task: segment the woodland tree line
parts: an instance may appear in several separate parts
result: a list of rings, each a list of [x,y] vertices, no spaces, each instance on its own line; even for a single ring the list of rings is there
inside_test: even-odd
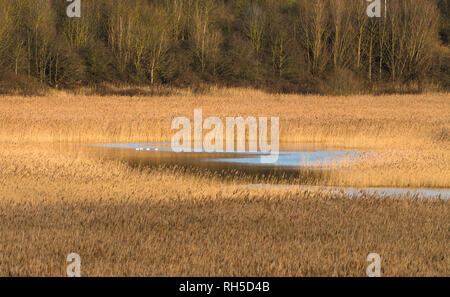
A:
[[[448,0],[388,0],[387,13],[380,18],[368,18],[366,8],[370,3],[364,0],[106,0],[82,0],[82,18],[68,18],[65,10],[70,3],[63,0],[0,0],[0,91],[7,92],[11,89],[30,89],[33,85],[62,88],[75,88],[81,85],[92,86],[107,83],[113,84],[191,87],[213,84],[225,86],[252,86],[276,92],[310,92],[342,94],[377,90],[414,89],[419,91],[432,85],[448,91],[450,82],[449,17]]]

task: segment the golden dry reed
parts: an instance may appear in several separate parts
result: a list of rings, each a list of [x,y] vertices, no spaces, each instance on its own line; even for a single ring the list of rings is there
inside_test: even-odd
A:
[[[192,119],[194,108],[203,108],[203,117],[214,116],[222,118],[229,116],[280,117],[280,141],[376,152],[375,155],[366,156],[357,166],[351,162],[352,169],[329,175],[324,182],[330,185],[350,186],[397,187],[431,187],[450,188],[450,97],[448,93],[438,94],[334,97],[324,96],[273,95],[259,91],[243,89],[215,89],[210,94],[201,96],[179,91],[177,95],[162,97],[114,97],[76,96],[61,92],[56,92],[46,97],[0,97],[0,142],[26,143],[59,142],[80,142],[84,143],[170,141],[174,131],[170,130],[172,118],[179,116],[186,116]]]
[[[49,147],[60,142],[100,142],[169,140],[171,135],[170,123],[173,116],[190,116],[196,107],[202,108],[205,116],[280,116],[281,141],[305,142],[338,147],[361,148],[375,153],[354,164],[350,161],[334,165],[350,169],[332,172],[321,182],[336,185],[388,185],[449,187],[449,155],[450,103],[448,94],[337,97],[272,95],[254,90],[217,90],[205,96],[191,95],[145,98],[76,96],[59,93],[46,97],[0,97],[0,276],[65,275],[67,254],[74,252],[81,256],[83,276],[365,276],[367,265],[366,258],[369,253],[381,254],[382,276],[449,276],[448,234],[450,209],[448,200],[422,199],[415,197],[385,198],[363,195],[357,199],[316,189],[293,188],[289,190],[242,188],[239,175],[226,180],[218,174],[194,169],[187,171],[177,167],[134,168],[118,160],[108,160],[81,150],[58,152]]]

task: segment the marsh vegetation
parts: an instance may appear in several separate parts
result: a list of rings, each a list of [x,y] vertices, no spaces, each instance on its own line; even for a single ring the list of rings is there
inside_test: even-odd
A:
[[[409,196],[380,198],[366,193],[352,199],[343,193],[329,192],[313,188],[252,188],[240,186],[249,183],[317,184],[340,186],[450,188],[450,143],[445,131],[450,131],[450,99],[448,94],[331,97],[321,96],[273,95],[248,89],[214,89],[208,94],[200,95],[182,91],[172,96],[130,97],[76,95],[55,91],[44,97],[2,96],[0,103],[0,275],[65,275],[66,255],[75,251],[82,256],[82,275],[211,276],[274,276],[365,275],[367,254],[375,252],[382,256],[382,273],[387,276],[448,275],[448,237],[450,208],[447,200]],[[173,135],[169,124],[174,116],[188,116],[200,105],[205,115],[280,116],[280,140],[345,148],[361,148],[375,153],[355,164],[339,164],[349,170],[333,171],[320,177],[304,175],[303,179],[265,175],[256,176],[237,170],[223,172],[186,166],[144,166],[79,150],[55,149],[69,144],[125,142],[166,142]]]

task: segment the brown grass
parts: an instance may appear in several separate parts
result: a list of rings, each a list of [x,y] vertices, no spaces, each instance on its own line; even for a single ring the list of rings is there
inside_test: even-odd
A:
[[[82,258],[82,275],[211,276],[271,276],[364,275],[368,264],[364,259],[373,251],[382,255],[383,275],[448,275],[448,227],[449,205],[447,201],[365,197],[356,200],[312,190],[268,191],[227,187],[217,178],[210,176],[178,174],[176,170],[143,171],[133,170],[124,164],[113,161],[98,160],[82,155],[60,155],[30,146],[9,146],[1,150],[0,184],[2,188],[0,204],[0,275],[65,275],[65,257],[72,252],[78,252]]]
[[[199,96],[187,93],[164,97],[114,97],[76,96],[63,93],[55,93],[45,97],[0,97],[0,142],[26,143],[35,142],[122,142],[169,141],[174,133],[170,128],[172,119],[177,116],[193,117],[193,108],[203,108],[203,118],[213,115],[223,119],[227,116],[280,116],[280,137],[282,142],[304,143],[362,150],[376,151],[376,158],[368,158],[350,171],[331,176],[323,182],[334,185],[352,186],[433,187],[441,188],[450,187],[450,113],[450,94],[333,97],[321,96],[272,95],[258,91],[237,89],[218,89],[207,95]]]
[[[193,108],[202,108],[204,118],[211,115],[219,117],[223,119],[227,116],[280,116],[280,136],[282,141],[323,144],[335,146],[366,148],[408,148],[413,145],[420,145],[449,140],[444,131],[450,131],[450,95],[444,94],[333,97],[325,96],[271,95],[259,91],[235,89],[219,89],[208,95],[200,96],[189,94],[160,97],[123,97],[75,96],[64,93],[54,93],[46,97],[0,97],[0,141],[40,142],[57,141],[80,142],[98,142],[169,141],[174,132],[170,128],[171,120],[178,115],[193,118]]]
[[[381,254],[383,276],[449,275],[448,231],[450,227],[448,200],[422,200],[407,196],[401,199],[364,196],[358,200],[317,190],[268,190],[239,188],[240,177],[236,176],[226,181],[214,174],[200,171],[182,172],[176,168],[136,169],[116,160],[107,160],[79,151],[59,153],[41,144],[65,141],[78,142],[151,141],[171,139],[170,122],[173,116],[191,116],[195,107],[203,108],[204,116],[280,116],[282,140],[320,143],[332,146],[360,147],[377,152],[342,174],[331,174],[323,183],[349,185],[409,185],[449,187],[449,142],[444,131],[450,131],[450,102],[448,94],[389,96],[334,97],[269,95],[257,91],[217,90],[211,95],[198,96],[191,95],[147,98],[70,96],[60,93],[47,97],[0,97],[0,267],[0,275],[65,275],[67,254],[75,251],[82,257],[82,275],[213,276],[284,276],[365,275],[367,255],[372,252]]]

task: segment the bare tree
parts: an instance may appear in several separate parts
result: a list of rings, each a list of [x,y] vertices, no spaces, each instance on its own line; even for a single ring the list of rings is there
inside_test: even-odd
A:
[[[313,74],[321,74],[329,60],[327,49],[327,42],[329,35],[327,5],[329,1],[317,0],[310,1],[302,1],[301,4],[300,26],[303,38],[302,43],[306,51],[306,56],[310,72]]]
[[[186,18],[186,14],[185,11],[186,5],[184,0],[169,0],[167,4],[168,6],[168,11],[170,15],[169,20],[171,23],[170,27],[172,28],[172,36],[174,40],[185,40],[186,26],[185,22]]]
[[[213,9],[214,5],[212,2],[206,1],[201,2],[199,1],[196,6],[192,22],[193,24],[191,33],[194,45],[194,52],[200,63],[202,72],[206,71],[207,63],[211,64],[213,73],[215,76],[216,67],[219,54],[219,48],[222,38],[221,32],[216,28],[214,27],[213,16]]]
[[[351,59],[353,58],[352,52],[352,48],[356,33],[352,24],[352,20],[353,12],[350,5],[352,0],[335,0],[330,2],[331,8],[332,32],[333,36],[332,41],[333,43],[332,48],[333,64],[336,72],[340,68],[344,68],[350,66]]]
[[[4,73],[11,73],[17,76],[27,74],[44,84],[53,86],[68,84],[99,82],[103,80],[121,82],[147,82],[154,85],[159,80],[179,85],[189,83],[192,76],[206,81],[213,80],[218,82],[227,79],[234,83],[259,84],[281,78],[279,86],[316,91],[345,87],[351,91],[361,81],[390,80],[398,84],[421,85],[422,80],[429,78],[440,84],[447,85],[441,74],[446,75],[447,46],[440,43],[439,36],[445,43],[445,1],[429,0],[391,0],[382,17],[370,19],[366,12],[369,2],[362,0],[128,0],[82,0],[82,18],[68,18],[65,14],[66,2],[57,0],[0,0],[0,66]],[[332,83],[324,84],[324,80],[335,77]],[[433,70],[438,74],[431,76],[427,75]],[[437,2],[442,9],[437,11]]]
[[[368,21],[368,17],[366,14],[366,4],[364,1],[354,0],[352,3],[352,10],[355,17],[354,26],[356,26],[357,34],[356,57],[356,69],[360,69],[362,62],[362,57],[363,43],[365,35],[365,32]]]
[[[437,32],[437,24],[438,16],[434,2],[430,0],[415,1],[411,0],[405,0],[397,2],[391,2],[388,17],[389,27],[389,43],[386,48],[387,54],[387,65],[393,81],[397,80],[401,78],[405,80],[412,79],[419,79],[429,67],[432,53],[432,47],[436,42],[437,35],[432,32]]]
[[[134,59],[134,64],[138,73],[141,77],[144,72],[148,73],[151,85],[155,83],[156,72],[160,69],[161,65],[169,47],[170,41],[170,31],[167,11],[162,7],[158,5],[140,5],[135,8],[130,26],[130,46],[131,54]]]
[[[368,47],[367,51],[368,59],[368,80],[372,82],[372,78],[374,59],[374,43],[377,25],[378,23],[378,19],[372,18],[373,19],[369,20],[368,27]]]
[[[12,31],[13,27],[13,16],[12,18],[13,9],[12,5],[7,1],[2,1],[0,4],[0,61],[0,65],[2,68],[6,68],[8,63],[8,58],[10,48],[13,41]]]
[[[117,68],[120,74],[124,75],[130,62],[132,53],[131,50],[131,43],[132,39],[131,33],[132,27],[131,11],[130,6],[123,2],[118,0],[113,0],[111,4],[111,12],[108,21],[108,43],[111,49],[117,63]]]
[[[273,71],[277,76],[282,77],[286,74],[288,67],[290,63],[290,48],[292,40],[290,34],[289,25],[289,21],[285,19],[281,12],[282,2],[279,2],[271,5],[269,9],[270,9],[270,13],[268,13],[268,41],[270,45],[271,54]]]
[[[380,21],[378,34],[379,54],[379,80],[381,80],[383,75],[383,68],[385,49],[386,38],[387,32],[386,33],[387,27],[387,1],[385,1],[385,14],[384,18]]]
[[[264,32],[266,19],[262,7],[254,4],[247,9],[247,15],[245,21],[245,32],[251,43],[256,55],[259,56],[260,53],[263,47],[264,39]]]

